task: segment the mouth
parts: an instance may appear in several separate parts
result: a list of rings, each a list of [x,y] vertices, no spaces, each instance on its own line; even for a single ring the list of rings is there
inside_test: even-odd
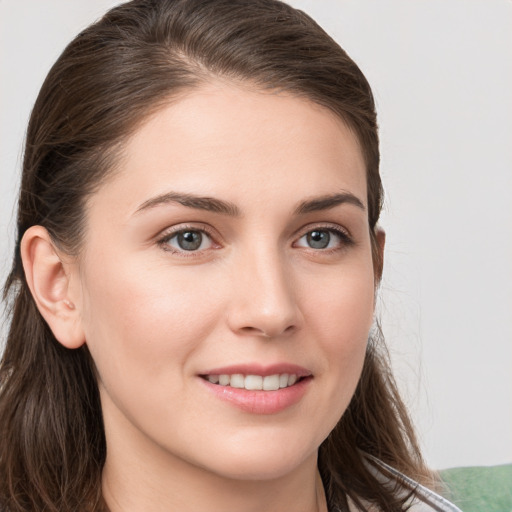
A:
[[[278,373],[270,375],[264,375],[235,373],[233,374],[215,374],[201,375],[199,376],[212,384],[224,387],[229,387],[239,389],[245,389],[249,391],[275,391],[293,386],[299,382],[307,378],[311,378],[311,376],[303,376],[292,373]]]
[[[198,375],[204,383],[207,390],[221,400],[245,412],[253,414],[271,415],[285,411],[301,401],[308,391],[313,377],[312,372],[303,367],[294,364],[282,363],[270,365],[264,365],[249,363],[215,368]]]

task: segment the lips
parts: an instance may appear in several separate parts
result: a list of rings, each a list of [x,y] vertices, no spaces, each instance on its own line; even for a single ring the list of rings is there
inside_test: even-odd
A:
[[[210,391],[222,400],[228,402],[244,411],[259,414],[270,414],[279,412],[297,403],[304,395],[313,376],[309,370],[295,365],[285,364],[264,367],[259,365],[240,365],[214,369],[199,375]]]

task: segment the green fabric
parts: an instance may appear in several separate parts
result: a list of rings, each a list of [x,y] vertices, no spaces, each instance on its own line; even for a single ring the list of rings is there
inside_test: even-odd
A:
[[[440,471],[441,477],[447,488],[445,497],[454,503],[464,512],[512,512],[512,464],[498,466],[484,467],[466,467],[449,469]]]

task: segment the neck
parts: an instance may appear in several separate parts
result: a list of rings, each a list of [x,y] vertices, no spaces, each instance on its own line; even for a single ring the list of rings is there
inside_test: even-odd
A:
[[[172,451],[156,442],[140,430],[115,407],[109,407],[109,402],[105,400],[103,407],[107,454],[102,476],[102,493],[106,507],[111,512],[167,512],[174,509],[183,512],[207,511],[212,512],[281,512],[288,509],[297,512],[327,512],[324,490],[317,466],[317,452],[313,452],[297,463],[290,462],[289,469],[283,469],[282,461],[268,460],[267,473],[237,474],[231,464],[221,463],[204,464],[190,458],[194,451],[184,450],[183,454]],[[263,468],[261,458],[257,467]]]
[[[110,512],[167,512],[174,509],[183,512],[196,512],[203,509],[212,512],[281,512],[288,509],[297,512],[328,512],[322,482],[317,469],[317,454],[313,453],[292,471],[277,477],[258,480],[226,477],[182,459],[150,441],[141,437],[139,432],[124,437],[106,430],[107,456],[102,478],[103,497]]]
[[[291,463],[290,470],[280,469],[280,460],[274,467],[269,459],[268,474],[237,475],[229,464],[227,469],[222,465],[213,463],[206,465],[190,459],[190,454],[186,449],[183,456],[162,446],[140,430],[114,407],[108,407],[108,403],[103,407],[107,454],[102,476],[102,492],[106,508],[111,512],[167,512],[174,509],[183,512],[207,511],[212,512],[281,512],[286,509],[295,512],[328,512],[322,483],[317,467],[317,452],[313,452],[297,464]]]
[[[219,476],[201,468],[194,467],[183,461],[174,461],[165,468],[152,462],[150,468],[145,460],[113,460],[113,454],[109,452],[103,474],[103,496],[110,512],[133,512],[143,510],[149,512],[167,512],[171,510],[180,510],[180,512],[196,512],[201,509],[211,512],[281,512],[286,509],[296,512],[327,512],[327,507],[322,482],[316,467],[316,456],[307,461],[292,474],[269,480],[238,480]]]

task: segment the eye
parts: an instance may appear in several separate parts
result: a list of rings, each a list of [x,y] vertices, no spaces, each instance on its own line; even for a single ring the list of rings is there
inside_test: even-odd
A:
[[[203,231],[195,229],[184,229],[165,236],[159,243],[163,245],[168,250],[176,252],[194,252],[208,249],[212,247],[213,243],[211,237]]]
[[[352,241],[348,235],[340,230],[338,230],[331,228],[318,228],[310,231],[305,234],[297,241],[296,245],[300,247],[304,247],[317,250],[334,249],[350,244]]]

